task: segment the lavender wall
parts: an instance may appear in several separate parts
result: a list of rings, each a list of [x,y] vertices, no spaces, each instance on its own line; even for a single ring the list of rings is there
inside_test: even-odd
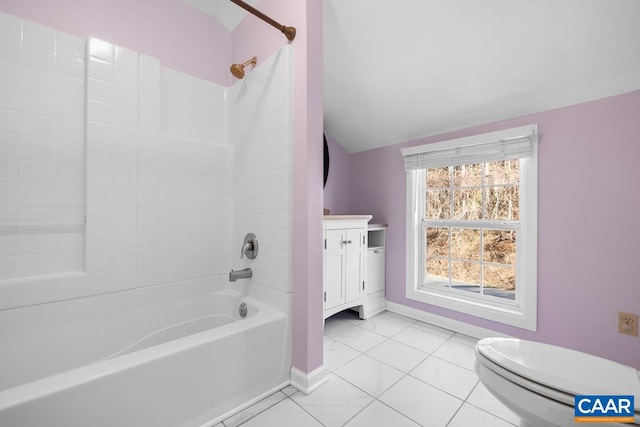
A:
[[[338,215],[352,213],[351,208],[351,197],[350,164],[350,156],[341,145],[337,143],[333,137],[325,131],[325,135],[327,140],[330,158],[330,165],[328,178],[324,190],[324,208],[329,209],[331,214]]]
[[[1,0],[0,10],[13,15],[68,33],[84,38],[91,36],[134,50],[159,59],[164,66],[228,87],[232,81],[228,69],[231,62],[231,35],[219,21],[178,0],[145,0],[123,1],[85,0]]]
[[[471,128],[351,155],[351,211],[374,214],[374,222],[388,223],[387,244],[387,300],[515,336],[559,345],[594,354],[640,368],[640,338],[617,334],[617,311],[640,312],[640,281],[637,267],[639,256],[640,228],[637,224],[640,207],[640,119],[640,90],[622,95],[509,120]],[[538,123],[540,135],[539,156],[538,332],[534,333],[405,299],[405,176],[400,148],[520,126]]]
[[[323,150],[322,137],[323,125],[322,0],[291,1],[287,0],[264,0],[256,6],[263,12],[284,25],[297,27],[297,35],[292,43],[294,59],[294,102],[293,139],[294,143],[293,176],[293,343],[293,366],[307,374],[323,364],[322,280],[322,227],[323,183],[322,168]],[[255,17],[248,15],[233,32],[232,56],[234,61],[243,61],[255,55],[260,59],[278,50],[287,40],[283,35]]]

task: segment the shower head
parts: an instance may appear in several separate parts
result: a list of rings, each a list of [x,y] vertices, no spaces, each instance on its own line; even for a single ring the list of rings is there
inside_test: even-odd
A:
[[[254,57],[247,61],[241,64],[232,64],[230,68],[230,73],[231,71],[232,75],[238,79],[240,79],[244,78],[245,74],[244,68],[249,65],[251,65],[255,66],[257,62],[257,57],[254,56]]]

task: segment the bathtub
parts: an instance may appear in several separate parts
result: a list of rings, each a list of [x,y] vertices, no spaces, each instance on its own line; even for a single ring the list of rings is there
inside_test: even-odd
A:
[[[212,425],[288,384],[290,364],[290,329],[286,313],[234,289],[218,289],[212,292],[210,284],[196,283],[187,288],[160,287],[138,290],[133,302],[130,295],[105,295],[82,299],[82,303],[67,301],[22,309],[0,314],[0,323],[5,329],[0,368],[0,427],[63,426],[199,427]],[[241,318],[238,310],[240,303],[247,304],[247,317]]]

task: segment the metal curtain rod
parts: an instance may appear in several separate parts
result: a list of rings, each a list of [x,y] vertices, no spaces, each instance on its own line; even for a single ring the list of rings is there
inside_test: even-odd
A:
[[[259,18],[273,26],[281,31],[286,37],[289,41],[293,41],[295,37],[296,33],[295,27],[290,27],[284,26],[279,23],[263,13],[241,0],[229,0],[233,3],[237,5]]]

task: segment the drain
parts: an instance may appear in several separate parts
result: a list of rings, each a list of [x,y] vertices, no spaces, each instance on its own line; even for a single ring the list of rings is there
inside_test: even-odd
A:
[[[241,303],[239,307],[239,313],[242,318],[246,317],[248,309],[246,304],[245,303]]]

